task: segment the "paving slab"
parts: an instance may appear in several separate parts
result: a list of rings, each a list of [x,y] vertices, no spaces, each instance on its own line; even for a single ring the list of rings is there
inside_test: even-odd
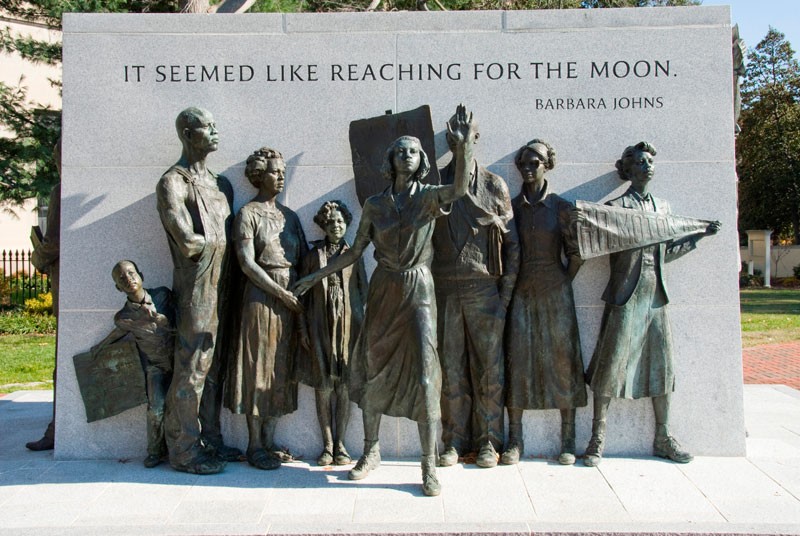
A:
[[[527,461],[519,466],[520,473],[524,481],[538,520],[544,522],[556,522],[568,519],[576,523],[586,522],[607,523],[612,522],[623,523],[631,521],[631,516],[601,471],[587,468],[580,465],[570,466],[562,466],[552,460]]]
[[[652,459],[606,458],[598,468],[621,501],[625,509],[631,516],[632,521],[645,522],[666,522],[681,520],[693,523],[718,522],[726,520],[696,485],[673,463]],[[707,459],[698,458],[695,465],[703,465]]]
[[[509,466],[499,466],[492,469],[480,468],[475,465],[458,464],[454,466],[439,469],[438,474],[444,490],[441,497],[446,523],[481,523],[489,525],[501,524],[510,520],[523,520],[528,521],[540,519],[534,508],[531,495],[519,467]],[[458,490],[456,494],[447,490]]]

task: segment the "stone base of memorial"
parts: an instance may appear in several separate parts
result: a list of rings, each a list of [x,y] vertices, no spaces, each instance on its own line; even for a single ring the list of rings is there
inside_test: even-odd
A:
[[[167,241],[156,210],[155,185],[181,150],[174,129],[175,114],[190,105],[212,110],[222,142],[207,165],[232,181],[235,211],[256,193],[243,174],[245,158],[260,146],[278,146],[285,157],[288,180],[279,200],[298,214],[310,241],[323,237],[311,219],[324,200],[341,199],[360,217],[347,130],[351,121],[430,105],[439,166],[446,162],[445,124],[458,102],[464,102],[480,121],[482,137],[476,153],[482,165],[504,178],[515,193],[521,181],[513,161],[515,150],[532,138],[545,138],[557,149],[559,166],[547,176],[554,190],[567,199],[603,203],[627,190],[613,166],[622,148],[645,139],[658,147],[658,176],[651,193],[669,199],[675,215],[722,221],[722,233],[703,242],[702,251],[666,265],[677,380],[671,411],[671,430],[694,455],[742,456],[745,448],[742,397],[730,19],[728,7],[708,7],[542,11],[209,15],[64,15],[64,53],[61,311],[59,326],[56,458],[142,458],[145,453],[145,407],[87,424],[72,359],[108,334],[120,298],[108,275],[119,259],[134,259],[144,274],[145,287],[171,286],[172,268]],[[605,456],[651,455],[654,424],[649,399],[611,402]],[[608,258],[589,259],[573,283],[585,363],[592,357],[603,311],[602,292],[608,279]],[[299,410],[279,421],[275,442],[307,460],[315,459],[322,447],[311,388],[300,387]],[[557,456],[559,449],[559,414],[554,410],[524,413],[526,456]],[[416,422],[384,417],[380,440],[384,458],[415,457],[420,452]],[[245,418],[224,411],[222,430],[228,444],[246,447]],[[363,431],[356,406],[345,443],[352,456],[361,455]],[[577,454],[582,454],[591,430],[591,405],[577,413]],[[368,250],[367,270],[375,268]]]

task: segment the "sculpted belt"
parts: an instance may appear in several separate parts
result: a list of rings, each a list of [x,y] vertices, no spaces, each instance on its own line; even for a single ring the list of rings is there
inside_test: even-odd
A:
[[[497,286],[497,278],[487,277],[482,278],[456,279],[434,278],[435,286],[437,290],[462,289],[473,289],[482,288],[490,286]]]
[[[416,271],[423,268],[430,269],[427,263],[423,262],[408,268],[399,269],[388,267],[379,263],[377,268],[384,271],[388,273],[402,274]]]

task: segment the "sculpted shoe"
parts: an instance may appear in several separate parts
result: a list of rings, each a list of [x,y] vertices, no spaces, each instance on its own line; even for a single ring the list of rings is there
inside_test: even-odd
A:
[[[568,452],[562,451],[558,459],[559,464],[564,465],[574,465],[576,460],[574,452]]]
[[[496,467],[498,462],[498,455],[491,442],[487,441],[480,449],[476,461],[476,465],[483,468],[489,468]]]
[[[204,453],[187,463],[183,464],[171,464],[175,470],[192,474],[205,475],[218,473],[224,470],[227,462],[214,455]]]
[[[273,445],[266,448],[270,455],[274,457],[283,463],[289,463],[299,461],[301,457],[293,455],[288,448],[284,447],[280,447]]]
[[[576,462],[575,451],[575,427],[574,422],[562,423],[562,431],[561,452],[558,459],[559,463],[563,465],[572,465]]]
[[[604,447],[604,435],[593,434],[590,439],[589,443],[585,452],[583,460],[584,465],[588,467],[595,467],[600,464]]]
[[[333,464],[334,460],[333,454],[326,448],[317,459],[317,465],[322,466],[327,466]]]
[[[509,465],[518,464],[521,457],[524,451],[524,446],[522,440],[510,440],[506,450],[501,454],[500,463],[504,465]]]
[[[264,470],[273,470],[278,469],[281,465],[281,461],[266,450],[262,448],[263,449],[248,450],[246,456],[248,463],[252,466]]]
[[[677,463],[688,463],[693,460],[693,456],[689,453],[683,450],[677,440],[671,436],[666,436],[664,437],[658,437],[654,440],[653,449],[653,454],[658,457],[665,458]]]
[[[218,457],[227,462],[236,462],[241,460],[243,455],[242,451],[240,449],[222,444],[214,446],[214,448]]]
[[[377,441],[365,441],[365,452],[358,461],[353,469],[348,472],[348,478],[351,480],[359,480],[364,478],[368,475],[370,471],[379,467],[381,459],[378,443]]]
[[[422,456],[421,461],[422,470],[423,492],[426,496],[438,496],[441,492],[441,485],[437,477],[436,470],[435,455],[430,455],[428,456]]]
[[[459,458],[459,454],[455,447],[450,446],[439,456],[438,465],[442,467],[447,467],[455,465],[457,463]]]
[[[54,450],[54,440],[46,436],[36,441],[29,442],[25,444],[26,448],[32,451],[37,451]]]
[[[143,463],[144,467],[149,468],[153,468],[159,465],[162,461],[162,457],[157,455],[150,454],[144,459]]]
[[[27,442],[25,445],[27,449],[34,451],[54,450],[54,438],[55,434],[54,423],[52,420],[48,425],[42,438],[36,441]]]
[[[343,445],[339,445],[334,452],[334,465],[347,465],[353,462],[351,457]]]

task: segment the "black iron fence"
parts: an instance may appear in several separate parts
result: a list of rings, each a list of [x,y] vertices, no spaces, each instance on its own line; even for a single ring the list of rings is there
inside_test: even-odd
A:
[[[0,306],[24,305],[25,300],[34,298],[39,295],[50,291],[50,282],[48,276],[37,271],[31,262],[31,251],[18,250],[14,251],[4,249],[0,254]]]

